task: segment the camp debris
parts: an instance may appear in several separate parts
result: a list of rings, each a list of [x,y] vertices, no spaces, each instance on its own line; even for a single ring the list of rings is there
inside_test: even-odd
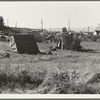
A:
[[[27,53],[25,54],[36,54],[40,53],[40,52],[35,39],[33,35],[13,35],[12,37],[11,35],[10,42],[10,50],[13,51],[17,52],[21,54],[23,53],[23,54]]]
[[[8,53],[6,53],[1,56],[4,58],[10,58],[10,54]]]
[[[5,51],[0,50],[0,58],[10,58],[10,53]]]
[[[56,51],[57,47],[54,47],[50,46],[50,50],[52,51]]]
[[[52,54],[51,50],[47,50],[49,51],[46,51],[47,56],[48,55],[52,55]]]
[[[73,37],[72,36],[68,34],[69,35],[62,34],[62,39],[63,45],[63,49],[70,49],[71,45],[73,41]]]

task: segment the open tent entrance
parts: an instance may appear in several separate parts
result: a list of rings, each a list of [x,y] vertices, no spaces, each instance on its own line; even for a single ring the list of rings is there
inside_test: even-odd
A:
[[[71,47],[72,41],[73,43],[73,39],[72,35],[66,34],[62,34],[62,38],[59,39],[57,43],[57,48],[60,49],[64,49],[69,50]]]
[[[40,52],[35,39],[33,35],[16,35],[12,36],[10,41],[11,51],[15,51],[21,54],[26,54],[24,53],[29,54],[36,54],[40,53]]]

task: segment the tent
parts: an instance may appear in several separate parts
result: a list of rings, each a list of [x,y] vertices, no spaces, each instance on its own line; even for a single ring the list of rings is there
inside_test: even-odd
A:
[[[66,27],[63,27],[62,30],[62,34],[68,34]]]
[[[37,30],[33,30],[33,31],[28,33],[28,35],[34,35],[35,40],[38,42],[42,42],[43,40],[43,38],[41,34],[41,31]]]
[[[62,37],[58,39],[57,44],[57,48],[60,49],[70,49],[71,45],[73,41],[73,36],[68,34],[62,34]]]
[[[37,44],[33,35],[13,35],[15,36],[11,36],[10,43],[11,51],[15,51],[19,53],[33,54],[41,53],[40,52],[38,48]]]
[[[73,41],[73,39],[72,35],[68,35],[70,34],[66,35],[68,34],[64,35],[66,34],[62,34],[62,39],[63,45],[63,49],[70,49],[70,47]]]

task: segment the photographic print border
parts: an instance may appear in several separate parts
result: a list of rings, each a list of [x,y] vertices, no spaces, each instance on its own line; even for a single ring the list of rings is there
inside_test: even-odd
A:
[[[67,96],[61,94],[62,95],[59,94],[57,94],[61,96],[60,97],[56,97],[57,95],[56,94],[52,95],[49,95],[49,96],[46,94],[44,94],[40,95],[40,98],[39,95],[36,94],[31,94],[33,95],[32,98],[29,94],[27,97],[24,96],[28,94],[25,94],[23,95],[22,93],[19,97],[19,95],[15,95],[11,94],[12,95],[7,94],[5,98],[5,93],[4,95],[0,95],[0,99],[3,100],[99,100],[100,98],[100,96],[99,95],[87,95],[89,96],[85,95],[78,95],[74,94],[69,96],[65,95]],[[21,2],[25,2],[23,1],[27,2],[31,2],[29,1],[33,2],[31,1],[36,2],[34,1],[39,2],[49,2],[47,1],[56,2],[60,2],[58,1],[63,2],[63,1],[70,2],[68,1],[73,2],[73,1],[76,2],[84,1],[89,2],[94,1],[94,0],[0,0],[1,3],[2,1],[5,2],[17,2],[15,1]],[[95,0],[95,3],[96,1],[100,1],[100,0]],[[99,98],[97,97],[99,96]]]

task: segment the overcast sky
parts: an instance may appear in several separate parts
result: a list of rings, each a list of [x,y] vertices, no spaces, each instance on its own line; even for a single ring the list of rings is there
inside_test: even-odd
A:
[[[17,25],[19,27],[39,28],[41,28],[41,19],[43,19],[43,22],[44,28],[56,27],[60,27],[60,28],[65,26],[68,27],[68,20],[70,20],[71,26],[72,27],[76,27],[74,28],[81,27],[86,27],[91,26],[97,27],[97,26],[100,22],[100,3],[99,1],[93,2],[91,1],[90,3],[89,1],[87,2],[83,1],[85,2],[80,1],[82,2],[77,1],[75,2],[64,1],[66,2],[56,2],[58,1],[52,2],[38,2],[35,1],[31,2],[0,2],[0,15],[4,17],[5,23],[6,26],[7,24],[7,19],[9,19],[9,26],[11,26],[15,27],[16,21],[18,22]]]

